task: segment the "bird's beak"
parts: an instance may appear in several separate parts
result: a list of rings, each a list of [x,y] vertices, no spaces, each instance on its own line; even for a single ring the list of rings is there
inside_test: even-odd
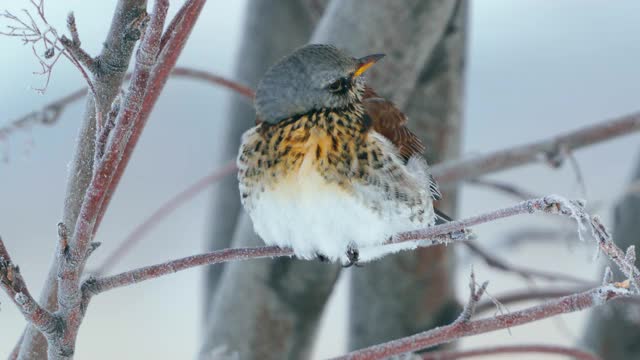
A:
[[[358,65],[358,67],[354,73],[354,77],[356,77],[360,76],[364,73],[374,64],[379,60],[385,56],[384,54],[373,54],[357,59]]]

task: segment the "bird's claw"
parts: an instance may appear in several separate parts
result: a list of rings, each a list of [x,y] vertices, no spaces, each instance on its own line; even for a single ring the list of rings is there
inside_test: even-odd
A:
[[[357,267],[363,266],[358,263],[359,259],[359,253],[358,249],[353,248],[349,247],[346,253],[348,261],[348,263],[342,266],[345,268],[348,268],[354,265]]]

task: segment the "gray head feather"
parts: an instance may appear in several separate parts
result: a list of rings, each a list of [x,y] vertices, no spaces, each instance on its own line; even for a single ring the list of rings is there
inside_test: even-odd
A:
[[[273,124],[289,117],[324,108],[339,108],[344,107],[355,101],[359,101],[364,85],[361,76],[352,79],[352,75],[359,65],[357,59],[346,55],[333,46],[329,45],[312,44],[301,47],[272,66],[266,73],[257,88],[255,102],[257,116],[262,120]],[[348,79],[347,89],[343,92],[333,92],[329,90],[330,85],[341,78]]]

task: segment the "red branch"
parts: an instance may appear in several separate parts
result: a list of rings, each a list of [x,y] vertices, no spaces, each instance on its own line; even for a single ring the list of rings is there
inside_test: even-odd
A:
[[[382,359],[392,356],[424,349],[456,340],[468,336],[509,328],[561,314],[571,313],[602,304],[616,298],[630,296],[631,291],[611,286],[603,286],[580,293],[564,297],[536,306],[508,314],[484,319],[462,322],[457,322],[450,325],[430,330],[408,337],[384,343],[352,352],[334,359],[365,360],[373,360]]]
[[[204,254],[196,255],[183,258],[156,265],[146,267],[103,278],[87,280],[83,287],[86,296],[91,296],[109,290],[138,283],[144,281],[198,266],[214,264],[235,260],[244,260],[271,257],[294,256],[292,249],[283,249],[276,246],[269,246],[267,247],[225,249]]]
[[[121,161],[117,164],[117,168],[112,178],[98,212],[93,234],[97,231],[106,210],[124,172],[141,134],[145,126],[152,109],[156,102],[160,93],[182,50],[206,0],[188,0],[182,7],[169,25],[164,35],[160,41],[160,50],[148,84],[148,90],[144,95],[141,108],[135,120],[135,125],[124,150]]]
[[[419,240],[415,245],[419,247],[425,247],[467,240],[468,233],[466,231],[470,226],[488,222],[507,217],[528,213],[544,213],[555,214],[574,218],[581,222],[586,222],[590,219],[589,215],[583,212],[579,204],[575,204],[556,196],[550,196],[542,198],[527,200],[510,207],[500,209],[476,216],[426,228],[421,230],[401,233],[394,236],[387,244]],[[246,249],[229,249],[211,252],[207,254],[197,255],[205,259],[211,259],[212,263],[222,262],[219,259],[221,252],[225,252],[225,261],[237,260],[231,255],[236,254],[241,260],[252,256],[261,257],[263,252],[267,252],[271,257],[292,255],[292,250],[287,248],[267,247],[257,247]],[[119,282],[118,287],[135,283],[166,274],[164,270],[168,263],[162,263],[144,268],[144,273],[150,275],[140,279],[137,274],[141,270],[133,270],[115,276],[115,277],[136,280],[132,282]],[[192,263],[193,256],[171,261],[171,268],[182,270],[195,266],[206,264],[206,262]],[[612,241],[607,237],[602,239],[598,238],[600,243]],[[597,236],[606,236],[598,233]],[[608,256],[612,251],[607,251]],[[614,243],[613,247],[617,248]]]
[[[205,81],[225,87],[231,90],[250,99],[253,99],[255,95],[254,90],[248,87],[209,72],[190,68],[180,67],[176,67],[172,72],[172,76],[181,76]]]
[[[490,355],[525,353],[533,353],[563,355],[569,356],[577,360],[600,360],[601,358],[588,352],[575,348],[553,345],[516,345],[512,346],[498,346],[481,349],[477,349],[465,351],[439,351],[422,354],[422,360],[452,360]]]
[[[50,313],[39,305],[30,293],[18,267],[13,262],[6,248],[2,239],[0,237],[0,287],[6,292],[9,297],[20,310],[27,321],[32,324],[46,336],[50,337],[61,331],[60,324],[58,320]]]

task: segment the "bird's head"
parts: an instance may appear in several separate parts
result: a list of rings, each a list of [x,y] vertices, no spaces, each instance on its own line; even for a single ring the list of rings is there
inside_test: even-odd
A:
[[[268,123],[274,124],[289,117],[306,113],[315,110],[344,108],[351,104],[360,102],[364,89],[364,80],[362,76],[372,65],[385,55],[379,54],[371,55],[360,58],[350,57],[331,45],[312,44],[301,47],[272,66],[266,73],[256,89],[255,105],[258,118]]]

